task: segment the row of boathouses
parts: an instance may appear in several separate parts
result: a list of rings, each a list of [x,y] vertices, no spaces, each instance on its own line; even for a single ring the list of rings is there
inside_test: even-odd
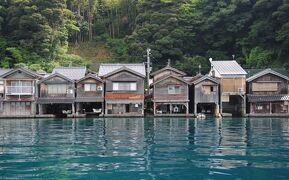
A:
[[[151,82],[146,86],[145,80],[147,75],[146,73],[145,64],[101,64],[98,72],[91,71],[84,67],[57,67],[49,74],[34,72],[23,68],[5,69],[0,69],[0,117],[46,117],[63,116],[82,117],[94,115],[105,116],[144,116],[145,113],[152,114],[156,116],[184,116],[197,115],[198,113],[209,114],[218,116],[225,115],[237,115],[242,116],[246,115],[257,116],[289,116],[289,78],[287,72],[278,70],[267,69],[263,70],[245,70],[235,61],[214,61],[210,60],[211,66],[210,70],[207,75],[198,74],[190,78],[186,73],[172,67],[170,63],[161,69],[150,74]]]

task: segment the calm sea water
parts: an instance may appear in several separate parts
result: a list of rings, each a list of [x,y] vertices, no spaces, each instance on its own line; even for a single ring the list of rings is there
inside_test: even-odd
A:
[[[208,119],[204,120],[173,118],[101,118],[97,119],[38,119],[0,120],[0,179],[29,179],[33,178],[46,179],[289,179],[289,119],[268,118],[244,119]]]

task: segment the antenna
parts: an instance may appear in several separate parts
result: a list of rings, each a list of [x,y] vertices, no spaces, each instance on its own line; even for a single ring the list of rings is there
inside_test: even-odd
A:
[[[234,61],[235,59],[235,55],[233,53],[232,58]]]

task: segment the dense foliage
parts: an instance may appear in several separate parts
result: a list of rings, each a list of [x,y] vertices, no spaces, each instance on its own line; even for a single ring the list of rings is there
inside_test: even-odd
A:
[[[112,54],[111,60],[118,62],[143,62],[146,48],[152,48],[153,68],[160,68],[169,58],[178,67],[189,73],[196,73],[200,64],[205,72],[208,67],[208,58],[219,59],[232,59],[232,54],[244,66],[249,68],[283,67],[289,69],[289,0],[161,0],[36,0],[0,0],[0,58],[2,67],[26,66],[32,69],[40,69],[49,70],[56,65],[65,65],[71,63],[87,65],[88,61],[74,55],[67,55],[68,43],[76,45],[81,42],[92,41],[104,43]]]

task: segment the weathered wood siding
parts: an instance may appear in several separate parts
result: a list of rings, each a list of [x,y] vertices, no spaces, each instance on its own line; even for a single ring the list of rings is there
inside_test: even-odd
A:
[[[154,101],[163,100],[170,100],[187,101],[188,99],[188,84],[181,81],[175,78],[171,77],[170,77],[154,85],[154,93],[153,97]],[[168,91],[168,86],[170,85],[175,85],[180,86],[181,92],[180,94],[169,94]]]
[[[121,93],[132,94],[144,94],[144,79],[129,72],[124,71],[119,73],[118,73],[107,78],[105,80],[106,85],[105,86],[105,92]],[[112,87],[113,82],[136,82],[137,86],[137,90],[135,91],[113,91],[113,87]]]
[[[219,91],[218,84],[209,80],[205,80],[199,83],[200,84],[195,85],[194,90],[195,91],[194,100],[196,104],[199,103],[213,103],[218,104],[219,100]],[[209,93],[209,94],[204,92],[203,86],[206,86],[213,87],[214,91]]]
[[[88,78],[84,80],[77,83],[76,88],[77,89],[76,93],[76,97],[96,97],[103,98],[104,92],[103,94],[104,88],[104,87],[103,83],[95,79],[91,78]],[[85,89],[84,88],[85,84],[96,84],[96,87],[101,87],[102,90],[90,91],[85,91]]]
[[[237,78],[222,78],[220,83],[221,85],[221,92],[224,93],[238,93],[240,88],[241,89],[243,90],[241,91],[245,92],[246,88],[246,79],[244,78],[239,77]]]
[[[170,75],[177,76],[183,76],[178,73],[174,71],[170,70],[165,70],[155,75],[153,81],[155,82],[160,79],[164,77],[166,77]]]
[[[51,97],[51,98],[56,97],[68,97],[70,98],[75,96],[74,90],[75,86],[74,83],[68,81],[60,77],[56,77],[58,76],[54,77],[53,77],[40,84],[39,87],[40,98]],[[48,84],[54,84],[59,85],[66,84],[68,90],[69,89],[73,89],[73,93],[69,93],[67,90],[66,93],[62,94],[49,94],[48,91]]]
[[[284,94],[288,94],[288,82],[287,80],[275,75],[271,74],[267,74],[254,80],[248,83],[248,90],[249,94],[262,95]],[[274,83],[278,84],[276,86],[278,87],[275,87]],[[264,86],[265,86],[268,87],[264,89],[263,87]],[[262,89],[263,89],[265,90],[263,92]],[[267,83],[267,86],[266,85]]]

